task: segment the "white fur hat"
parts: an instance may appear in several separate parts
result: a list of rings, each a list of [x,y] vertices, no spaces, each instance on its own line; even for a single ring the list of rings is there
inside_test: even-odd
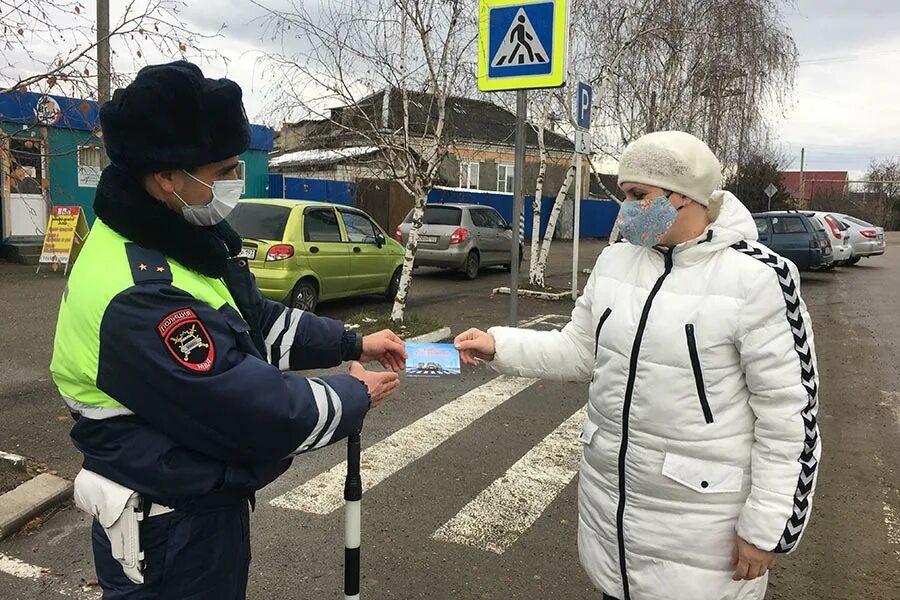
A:
[[[620,159],[618,178],[618,185],[628,182],[649,185],[680,194],[708,207],[712,194],[720,185],[722,177],[720,163],[708,146],[695,136],[679,131],[664,131],[644,135],[627,146]]]

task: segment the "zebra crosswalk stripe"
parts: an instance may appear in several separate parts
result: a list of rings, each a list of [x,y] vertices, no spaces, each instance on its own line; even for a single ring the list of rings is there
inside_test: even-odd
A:
[[[446,404],[363,451],[361,458],[361,474],[363,482],[363,489],[367,492],[392,475],[425,455],[484,415],[537,382],[536,379],[500,376]],[[331,469],[309,480],[300,486],[270,501],[272,506],[317,514],[329,514],[344,504],[343,489],[346,470],[346,460]]]
[[[565,486],[569,484],[577,473],[582,450],[579,434],[585,419],[585,409],[580,409],[529,451],[507,471],[432,535],[437,540],[466,545],[499,554],[504,553],[526,530],[532,526]]]

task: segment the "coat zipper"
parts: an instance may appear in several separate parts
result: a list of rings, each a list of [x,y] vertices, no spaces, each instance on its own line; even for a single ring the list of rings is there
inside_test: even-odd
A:
[[[686,324],[685,328],[690,358],[700,403],[707,424],[712,424],[714,420],[708,401],[698,352],[696,342],[695,333],[693,324]]]
[[[596,328],[595,335],[595,358],[597,357],[599,350],[599,336],[601,332],[603,326],[611,314],[611,309],[607,308],[602,315],[600,319]]]
[[[628,438],[630,409],[635,385],[640,347],[653,301],[660,290],[665,280],[671,272],[673,265],[672,249],[663,250],[665,265],[664,270],[652,289],[644,305],[634,340],[630,358],[629,370],[623,406],[622,421],[622,438],[618,458],[618,470],[619,498],[616,519],[620,569],[624,593],[622,600],[631,600],[629,588],[626,561],[623,520],[626,498],[625,473],[626,457],[628,446]]]

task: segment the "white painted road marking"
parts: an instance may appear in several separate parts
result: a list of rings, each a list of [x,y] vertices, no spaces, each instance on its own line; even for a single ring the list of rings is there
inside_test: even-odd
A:
[[[879,483],[881,484],[883,497],[883,511],[888,543],[897,547],[893,552],[900,561],[900,517],[895,509],[895,506],[900,506],[900,490],[890,485],[881,477],[879,477]],[[883,459],[879,456],[875,454],[874,459],[875,464],[882,473],[885,467]]]
[[[0,553],[0,572],[2,572],[23,579],[38,579],[44,575],[45,570],[26,563],[8,555]]]
[[[369,491],[390,476],[422,457],[490,411],[534,384],[536,379],[503,376],[496,378],[432,412],[363,451],[361,458],[361,472],[364,490]],[[273,506],[317,514],[329,514],[344,504],[343,491],[346,469],[345,461],[270,502]]]
[[[50,570],[45,568],[34,566],[6,554],[0,552],[0,573],[4,573],[22,579],[35,581],[39,581],[45,578],[50,574]],[[55,591],[65,597],[72,598],[76,600],[100,600],[102,593],[98,588],[91,589],[82,587],[74,589],[66,587],[56,587]]]
[[[500,554],[504,553],[539,517],[561,491],[577,474],[581,451],[579,436],[586,415],[583,409],[576,412],[534,447],[455,516],[436,531],[432,537],[437,540],[466,545]]]
[[[900,427],[900,392],[883,391],[882,389],[883,401],[878,404],[878,406],[889,408],[893,414],[898,427]]]

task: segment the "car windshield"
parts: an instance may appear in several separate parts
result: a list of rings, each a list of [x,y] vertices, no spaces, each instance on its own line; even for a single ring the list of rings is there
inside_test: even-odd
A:
[[[291,211],[289,207],[265,204],[247,203],[241,202],[228,216],[227,221],[238,234],[243,238],[278,241],[283,239],[286,224]]]
[[[462,214],[462,210],[456,207],[440,206],[429,206],[425,208],[423,224],[430,225],[440,225],[457,226],[461,224]],[[412,212],[410,212],[405,219],[406,224],[412,222]]]
[[[848,222],[852,223],[861,227],[874,227],[874,225],[870,223],[854,217],[850,216],[842,216],[841,219]]]

